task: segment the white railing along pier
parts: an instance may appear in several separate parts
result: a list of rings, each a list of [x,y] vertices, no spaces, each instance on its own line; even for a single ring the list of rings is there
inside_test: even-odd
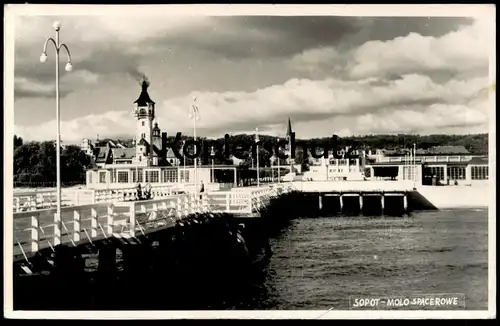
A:
[[[89,243],[110,237],[123,238],[134,237],[168,227],[192,214],[199,213],[229,213],[239,216],[254,216],[260,208],[266,205],[272,197],[291,190],[291,184],[281,184],[254,188],[237,188],[230,191],[218,191],[203,193],[168,194],[168,192],[162,193],[152,200],[138,201],[130,201],[102,202],[91,204],[68,206],[62,207],[60,223],[55,223],[56,208],[41,209],[14,213],[14,259],[27,259],[40,250],[47,248],[53,248],[61,243],[76,246],[83,243]]]

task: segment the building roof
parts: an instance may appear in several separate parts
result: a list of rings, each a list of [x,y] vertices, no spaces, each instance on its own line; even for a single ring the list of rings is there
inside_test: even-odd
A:
[[[105,162],[109,159],[108,158],[110,151],[109,147],[105,147],[101,146],[102,147],[96,147],[94,150],[94,154],[96,159],[96,163],[107,163]]]
[[[489,162],[488,157],[481,157],[473,156],[470,161],[466,162],[469,164],[489,164]]]
[[[288,120],[287,131],[286,135],[288,136],[291,136],[292,134],[292,130],[291,121],[289,117]]]
[[[132,159],[134,156],[135,158],[136,151],[135,153],[135,148],[113,148],[112,150],[114,159]]]
[[[141,86],[142,88],[142,90],[138,98],[134,103],[135,103],[139,106],[148,106],[148,104],[155,104],[155,102],[151,100],[147,90],[149,86],[149,82],[144,78]]]

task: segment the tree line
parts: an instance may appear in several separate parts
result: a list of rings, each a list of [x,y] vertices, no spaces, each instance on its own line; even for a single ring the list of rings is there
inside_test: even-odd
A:
[[[56,148],[55,141],[44,141],[42,142],[32,141],[24,143],[21,137],[14,136],[14,153],[13,157],[14,181],[14,185],[43,185],[50,186],[56,182]],[[85,171],[90,165],[90,158],[77,145],[68,145],[61,149],[61,184],[70,185],[81,183],[85,183]]]

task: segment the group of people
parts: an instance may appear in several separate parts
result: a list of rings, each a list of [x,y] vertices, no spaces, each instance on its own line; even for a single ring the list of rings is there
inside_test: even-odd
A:
[[[137,193],[137,198],[140,200],[146,200],[151,199],[151,187],[150,183],[146,183],[146,185],[142,188],[140,183],[138,183],[136,187]]]
[[[147,200],[152,199],[151,192],[151,184],[148,182],[143,188],[139,182],[136,187],[137,196],[138,200]],[[202,180],[199,192],[202,193],[204,192],[204,184]]]

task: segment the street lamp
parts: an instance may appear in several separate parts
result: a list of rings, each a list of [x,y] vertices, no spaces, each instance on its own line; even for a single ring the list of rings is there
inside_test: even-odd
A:
[[[72,71],[71,55],[67,46],[63,43],[59,43],[59,31],[61,26],[59,22],[54,22],[53,27],[56,33],[55,39],[50,37],[45,41],[43,51],[40,57],[41,64],[47,62],[47,47],[48,43],[52,43],[55,49],[56,65],[56,123],[57,127],[56,148],[56,178],[57,206],[55,220],[56,225],[54,235],[55,236],[54,245],[57,245],[61,243],[61,234],[60,234],[62,226],[61,209],[61,173],[60,150],[61,146],[60,127],[60,105],[59,82],[59,53],[61,48],[65,49],[67,56],[67,61],[65,69],[68,72]]]
[[[193,119],[193,136],[195,143],[196,141],[196,121],[200,120],[199,111],[199,109],[196,103],[197,98],[193,96],[193,103],[192,103],[189,115],[189,119]],[[197,157],[199,154],[197,151],[195,158],[194,158],[195,186],[196,192],[198,192],[198,183],[197,162]]]
[[[255,141],[257,145],[256,146],[256,157],[257,175],[257,187],[260,187],[260,177],[259,160],[259,149],[258,145],[259,139],[258,128],[256,128]]]

